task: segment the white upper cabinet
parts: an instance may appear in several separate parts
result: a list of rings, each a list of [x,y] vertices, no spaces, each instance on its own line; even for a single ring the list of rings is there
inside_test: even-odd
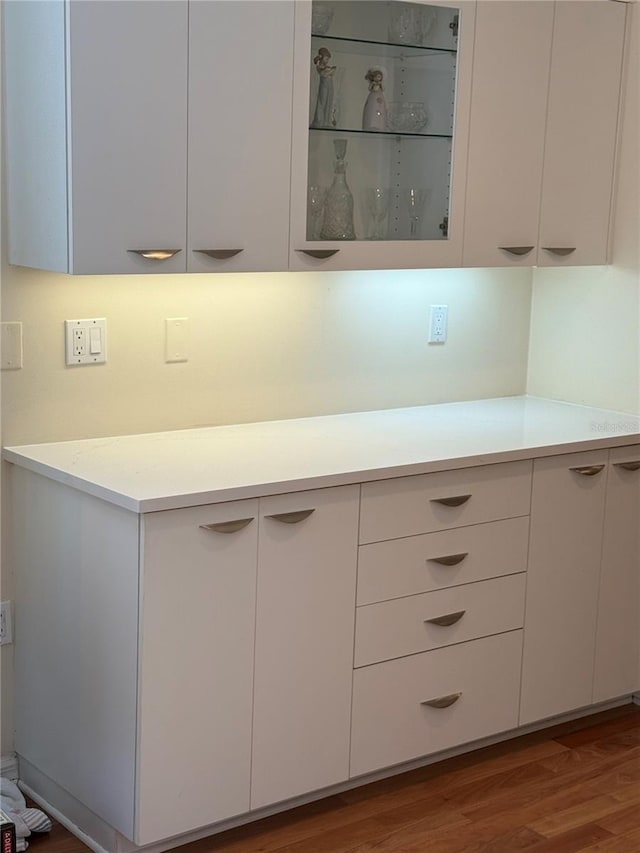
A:
[[[190,2],[189,22],[188,247],[187,268],[189,272],[283,270],[288,266],[288,224],[289,212],[294,3],[290,0],[219,0]]]
[[[545,149],[537,262],[539,266],[604,264],[608,260],[610,222],[626,15],[626,5],[608,0],[576,2],[572,0],[556,3],[547,124],[547,143]]]
[[[465,224],[464,266],[601,264],[607,261],[626,10],[624,4],[605,1],[560,0],[556,3],[482,0],[478,3]]]
[[[290,269],[350,269],[460,266],[462,257],[462,226],[475,2],[390,2],[357,0],[334,3],[297,2],[295,36]]]
[[[186,207],[187,5],[179,0],[130,0],[126,2],[63,0],[27,3],[11,0],[5,4],[6,42],[8,200],[9,216],[9,262],[71,273],[141,273],[159,265],[135,252],[154,250],[181,251],[161,263],[162,272],[185,270]]]
[[[185,272],[285,269],[288,262],[288,236],[294,3],[290,0],[280,2],[188,0],[50,0],[25,3],[8,0],[6,18],[8,112],[9,262],[79,274]]]

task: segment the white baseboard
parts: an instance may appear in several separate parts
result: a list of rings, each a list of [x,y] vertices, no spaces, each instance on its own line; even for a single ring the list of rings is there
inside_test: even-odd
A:
[[[12,753],[0,757],[0,776],[10,779],[15,781],[18,777],[18,764],[16,754]]]

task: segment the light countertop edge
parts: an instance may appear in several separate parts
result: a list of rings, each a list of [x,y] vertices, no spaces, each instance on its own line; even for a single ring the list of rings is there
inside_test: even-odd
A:
[[[391,410],[216,427],[3,448],[4,460],[136,513],[154,512],[436,472],[561,454],[640,444],[640,416],[530,397],[512,397]],[[270,476],[260,475],[261,452],[258,446],[254,458],[257,476],[238,452],[237,471],[225,471],[227,482],[200,489],[202,476],[192,478],[196,488],[185,487],[184,468],[196,464],[189,454],[190,438],[196,439],[198,452],[224,441],[270,441],[268,451],[284,442],[277,434],[279,429],[290,436],[299,433],[304,441],[299,447],[313,456],[319,437],[324,442],[316,470],[291,474],[291,463],[285,476],[279,477],[270,458],[263,463]],[[177,487],[154,484],[151,493],[142,494],[135,476],[144,479],[144,470],[131,472],[131,452],[155,444],[156,455],[146,463],[155,479],[166,470],[168,483],[177,472],[183,480]],[[390,440],[398,434],[387,431],[404,426],[410,431],[421,430],[406,450]],[[372,448],[366,465],[356,464],[362,461],[361,445],[370,433]],[[98,460],[109,469],[108,475],[92,477],[91,466]],[[506,444],[501,448],[498,434],[492,447],[487,447],[487,436],[504,431]],[[389,448],[376,453],[375,443],[389,440]],[[169,460],[162,458],[163,444],[171,443]],[[452,452],[443,454],[437,443],[450,444]],[[349,465],[351,444],[358,438],[353,450],[355,465]],[[532,436],[518,443],[519,430]],[[176,449],[184,453],[184,460],[177,458]],[[422,446],[426,443],[434,449],[431,453]],[[572,436],[572,421],[578,425]],[[450,435],[455,425],[459,434]],[[330,446],[335,437],[335,454]],[[358,427],[363,426],[361,443]]]

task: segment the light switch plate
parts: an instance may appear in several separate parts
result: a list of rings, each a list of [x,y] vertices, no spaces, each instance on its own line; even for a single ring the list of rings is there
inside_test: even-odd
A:
[[[65,342],[66,364],[70,366],[89,364],[97,364],[106,362],[106,318],[92,318],[88,319],[65,320]]]
[[[10,370],[21,369],[23,366],[22,322],[2,322],[0,326],[1,352],[1,360],[0,365],[2,370]]]
[[[169,363],[178,362],[184,362],[188,361],[188,354],[189,322],[187,317],[180,317],[178,318],[166,318],[165,323],[165,362]]]

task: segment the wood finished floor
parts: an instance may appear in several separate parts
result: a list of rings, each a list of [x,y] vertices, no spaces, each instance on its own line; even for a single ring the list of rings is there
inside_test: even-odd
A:
[[[640,706],[626,706],[529,735],[337,795],[179,848],[180,853],[425,853],[520,853],[574,853],[580,851],[611,853],[640,853]],[[57,824],[48,836],[32,836],[31,853],[86,853],[87,848]]]

